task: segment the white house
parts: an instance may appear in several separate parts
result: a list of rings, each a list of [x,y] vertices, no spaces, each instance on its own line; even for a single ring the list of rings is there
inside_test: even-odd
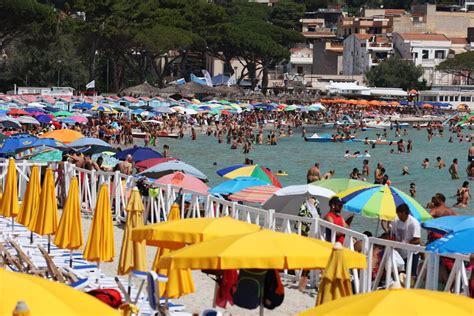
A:
[[[393,45],[390,39],[384,35],[360,34],[352,34],[344,40],[343,45],[344,45],[343,56],[343,75],[364,75],[370,68],[377,66],[380,62],[393,55]]]
[[[291,54],[289,67],[289,72],[296,74],[312,74],[313,56],[313,49],[308,47],[302,48],[291,48],[290,51]]]
[[[416,66],[421,66],[424,71],[423,77],[429,85],[451,84],[452,80],[452,76],[448,74],[442,73],[436,70],[437,66],[448,57],[452,44],[451,40],[443,34],[425,34],[403,33],[394,33],[393,38],[393,44],[396,51],[402,58],[412,60]]]

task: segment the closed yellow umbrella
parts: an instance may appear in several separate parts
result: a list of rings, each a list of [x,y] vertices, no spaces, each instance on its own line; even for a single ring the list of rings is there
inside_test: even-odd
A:
[[[333,245],[327,242],[294,234],[282,233],[264,229],[255,232],[219,238],[203,242],[175,251],[164,257],[159,261],[159,268],[183,269],[187,268],[196,269],[227,270],[232,269],[321,269],[326,267],[332,252]],[[359,253],[343,248],[344,259],[348,268],[355,268],[362,269],[366,268],[366,257]]]
[[[108,187],[107,183],[101,185],[92,222],[90,228],[88,239],[84,252],[84,258],[87,260],[97,262],[108,262],[113,261],[114,255],[114,237],[113,224]]]
[[[79,190],[77,177],[72,177],[68,194],[63,210],[60,222],[53,243],[62,249],[67,249],[71,250],[70,264],[72,267],[72,250],[80,248],[83,244],[82,221],[80,211]]]
[[[15,217],[18,215],[19,211],[18,199],[17,176],[15,161],[13,158],[10,158],[9,161],[4,190],[2,199],[0,207],[1,214],[5,217]]]
[[[117,311],[93,297],[80,291],[76,290],[69,286],[38,277],[21,273],[11,272],[0,269],[0,293],[2,293],[0,308],[0,315],[12,315],[12,312],[19,301],[25,302],[31,315],[66,315],[70,316],[81,315],[99,315],[103,316],[114,315],[121,315]]]
[[[344,259],[343,247],[339,242],[335,245],[328,263],[322,275],[322,280],[319,286],[316,305],[318,305],[332,301],[343,297],[352,295],[352,289],[349,270],[346,266]]]
[[[36,164],[31,168],[31,173],[23,199],[21,206],[20,211],[17,217],[17,222],[25,226],[30,228],[30,225],[38,210],[41,187],[39,176],[39,168]]]
[[[57,215],[57,202],[54,181],[53,170],[49,167],[46,172],[45,177],[43,181],[43,186],[41,190],[40,198],[38,210],[36,214],[33,219],[34,222],[31,223],[32,231],[40,235],[48,235],[48,253],[50,249],[50,244],[49,240],[51,235],[56,233],[58,224]]]
[[[169,221],[156,224],[148,225],[138,229],[133,229],[132,238],[135,242],[145,240],[147,245],[176,249],[182,248],[186,244],[192,244],[220,237],[253,232],[260,230],[260,226],[238,220],[228,217],[220,217],[216,218],[196,218],[182,219],[178,221]]]
[[[166,284],[160,284],[160,296],[166,295],[166,297],[173,298],[181,297],[181,296],[195,292],[195,288],[194,283],[192,277],[192,273],[190,269],[182,269],[178,270],[174,269],[169,270],[167,269],[158,269],[158,263],[160,258],[170,253],[172,251],[168,248],[160,247],[156,254],[153,264],[153,270],[158,270],[158,273],[167,276],[168,280]],[[180,209],[178,204],[174,203],[171,207],[171,209],[167,219],[169,221],[180,220]]]
[[[145,242],[135,242],[131,240],[132,229],[142,227],[144,226],[144,221],[143,216],[144,208],[141,196],[136,186],[132,191],[131,195],[126,208],[127,214],[127,219],[122,243],[119,263],[118,268],[118,275],[124,275],[129,273],[133,270],[143,271],[147,271],[146,256]]]
[[[368,293],[349,296],[309,309],[297,315],[302,316],[335,316],[358,315],[383,316],[413,315],[422,316],[445,315],[468,316],[472,316],[474,311],[474,300],[461,295],[457,295],[445,292],[433,291],[418,289],[403,289],[398,286],[398,288],[377,291]]]

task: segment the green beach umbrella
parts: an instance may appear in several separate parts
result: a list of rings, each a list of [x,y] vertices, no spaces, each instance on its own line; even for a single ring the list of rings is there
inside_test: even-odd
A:
[[[312,182],[311,185],[312,185],[332,190],[336,193],[338,193],[345,190],[357,187],[366,186],[374,186],[374,185],[367,182],[345,178],[334,178],[332,179],[324,180]]]
[[[73,116],[74,114],[67,111],[59,111],[52,114],[56,117],[66,117]]]

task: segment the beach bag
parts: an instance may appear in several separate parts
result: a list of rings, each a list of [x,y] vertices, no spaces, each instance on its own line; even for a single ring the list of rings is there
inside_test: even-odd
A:
[[[249,309],[254,309],[260,306],[262,298],[263,292],[263,288],[267,271],[268,270],[245,269],[241,269],[239,275],[237,283],[237,287],[233,296],[233,303],[238,306],[242,308]]]
[[[115,289],[96,289],[92,290],[87,292],[87,293],[93,296],[101,301],[106,304],[114,308],[119,308],[120,305],[122,305],[122,299],[121,295],[119,291]]]
[[[281,305],[284,299],[284,289],[278,270],[268,270],[265,278],[263,298],[263,304],[265,308],[272,310]]]

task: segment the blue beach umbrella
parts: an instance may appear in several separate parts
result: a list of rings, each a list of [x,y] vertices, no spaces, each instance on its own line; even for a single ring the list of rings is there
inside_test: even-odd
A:
[[[118,152],[114,157],[120,160],[125,160],[128,154],[132,156],[134,161],[137,162],[141,162],[141,161],[153,158],[162,158],[163,156],[158,152],[150,148],[144,147],[137,147],[139,146],[131,148]]]
[[[34,142],[38,140],[38,138],[34,136],[27,134],[21,134],[17,135],[11,136],[3,141],[0,145],[0,153],[3,154],[9,153],[13,153],[18,150],[21,149],[33,147]]]
[[[244,164],[237,164],[235,165],[229,166],[222,169],[216,171],[217,174],[222,177],[226,174],[237,169],[248,166],[250,165]]]
[[[88,110],[92,108],[92,105],[90,103],[84,102],[83,103],[74,105],[72,108],[75,109]]]
[[[270,185],[264,181],[257,178],[251,177],[238,177],[231,180],[226,181],[220,184],[209,190],[209,193],[226,195],[227,194],[232,194],[236,192],[240,191],[244,189],[256,186],[263,186]]]
[[[36,115],[36,120],[37,120],[41,123],[48,123],[52,122],[52,118],[51,117],[47,115],[42,114],[37,116]]]
[[[101,146],[112,147],[108,143],[100,139],[89,137],[85,137],[80,139],[79,139],[69,144],[70,147],[83,147],[96,145]]]
[[[446,253],[453,253],[470,254],[474,253],[474,228],[470,228],[466,229],[452,232],[434,241],[426,246],[427,251],[433,252],[441,254]]]
[[[463,230],[470,228],[474,228],[474,216],[444,216],[435,219],[429,220],[423,223],[422,227],[428,230],[436,232],[441,234],[446,233],[450,233]]]

